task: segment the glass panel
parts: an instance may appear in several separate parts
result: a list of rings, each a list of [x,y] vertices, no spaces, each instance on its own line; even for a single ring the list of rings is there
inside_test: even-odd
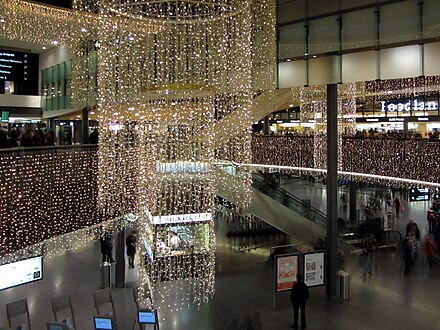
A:
[[[58,109],[65,109],[65,96],[61,96],[57,98],[58,100]]]
[[[58,81],[59,79],[58,80],[59,74],[58,75],[59,69],[59,65],[56,65],[52,67],[53,70],[52,81]]]
[[[65,97],[65,109],[70,109],[71,107],[71,97],[72,96],[68,95],[66,96]]]
[[[360,48],[376,46],[376,20],[375,9],[368,9],[349,13],[342,15],[342,48],[343,50]]]
[[[440,1],[436,0],[425,0],[423,10],[423,20],[424,38],[432,38],[439,37],[440,35],[439,12],[440,14]]]
[[[416,1],[406,1],[384,6],[380,10],[380,32],[381,44],[389,44],[408,41],[417,40],[420,36],[420,22],[419,7]]]
[[[331,16],[320,19],[314,20],[309,23],[309,54],[317,54],[338,51],[339,49],[339,24],[337,20],[339,18],[336,16]]]
[[[304,0],[298,0],[294,1],[285,1],[283,2],[279,1],[278,6],[278,24],[283,24],[304,19],[306,10],[305,11],[306,1]]]
[[[310,17],[314,17],[331,13],[334,13],[338,11],[339,3],[338,5],[339,0],[328,0],[324,1],[320,0],[308,0],[308,16]]]
[[[53,67],[49,67],[48,69],[47,67],[47,81],[49,84],[53,82],[54,81],[53,76]]]
[[[42,81],[42,85],[46,84],[47,82],[47,78],[48,74],[47,69],[43,69],[41,72]]]
[[[66,65],[64,61],[63,63],[61,63],[57,65],[58,67],[58,75],[57,80],[59,80],[60,81],[65,79],[65,67]]]
[[[42,111],[46,111],[48,110],[47,107],[47,102],[46,98],[43,97],[41,100],[41,105]]]
[[[47,104],[47,109],[48,111],[53,110],[53,104],[52,100],[54,99],[50,98],[49,98],[46,100]]]
[[[71,95],[71,80],[69,79],[65,81],[65,95]]]
[[[341,0],[341,8],[342,10],[351,9],[362,6],[367,5],[376,4],[377,0],[355,0],[357,1],[349,0]]]
[[[65,71],[66,79],[70,79],[71,77],[71,60],[68,61],[64,63],[66,63]]]
[[[280,38],[279,45],[279,59],[282,60],[295,57],[304,56],[306,48],[305,45],[305,36],[306,30],[303,22],[299,23],[281,27],[279,29],[279,34]]]

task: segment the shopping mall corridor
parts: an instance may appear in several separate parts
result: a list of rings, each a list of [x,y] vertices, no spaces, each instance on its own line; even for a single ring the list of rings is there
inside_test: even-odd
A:
[[[307,305],[308,329],[390,329],[402,330],[440,329],[440,319],[438,311],[440,280],[440,265],[437,259],[430,270],[420,253],[411,276],[403,276],[401,252],[393,250],[377,250],[372,274],[363,280],[357,255],[345,255],[345,270],[351,274],[351,285],[350,300],[342,302],[327,302],[324,287],[310,289],[311,297]],[[292,311],[289,305],[278,310],[273,310],[274,273],[269,256],[271,246],[284,243],[284,235],[270,234],[254,240],[255,249],[236,249],[236,239],[226,237],[227,226],[221,220],[217,220],[216,230],[217,234],[216,293],[209,303],[198,306],[182,303],[178,300],[168,301],[157,296],[161,330],[194,330],[289,329],[292,322]],[[44,279],[38,282],[0,291],[0,326],[7,326],[6,303],[27,297],[33,329],[42,330],[46,321],[53,321],[50,303],[51,298],[65,293],[71,296],[78,329],[92,330],[92,317],[95,313],[92,292],[99,290],[99,269],[100,255],[99,242],[95,242],[77,251],[58,256],[44,262]],[[132,330],[136,312],[131,288],[137,285],[136,271],[127,267],[126,289],[112,288],[119,330]],[[409,204],[398,224],[403,226],[409,215],[424,215],[426,203]],[[168,288],[171,293],[179,288],[171,282]],[[422,229],[426,220],[421,217],[419,224]],[[252,327],[245,327],[245,321],[252,321]],[[324,193],[321,197],[321,203],[325,203],[324,199]],[[316,187],[309,185],[312,192]],[[319,198],[315,195],[315,204]]]

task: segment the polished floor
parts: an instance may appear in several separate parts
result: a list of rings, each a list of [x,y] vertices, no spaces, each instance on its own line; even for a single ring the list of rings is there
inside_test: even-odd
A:
[[[439,297],[440,279],[440,265],[437,260],[430,270],[420,254],[411,276],[402,276],[402,263],[400,251],[390,250],[377,251],[372,274],[364,280],[361,275],[361,269],[356,255],[346,255],[344,269],[351,274],[351,285],[350,300],[342,302],[327,302],[324,287],[310,288],[311,297],[307,306],[308,329],[409,329],[440,329]],[[273,310],[273,293],[274,281],[273,266],[270,262],[268,247],[284,243],[284,236],[274,234],[254,240],[246,249],[237,248],[237,240],[225,237],[226,228],[224,223],[219,222],[216,227],[217,234],[216,293],[209,303],[198,306],[192,305],[188,307],[178,301],[167,302],[159,306],[160,330],[210,330],[289,329],[292,322],[292,311],[289,305]],[[100,252],[98,243],[93,243],[81,249],[44,261],[44,280],[0,292],[0,326],[7,326],[6,303],[26,297],[29,304],[32,329],[43,330],[46,321],[53,321],[49,298],[64,294],[71,295],[78,329],[93,330],[92,317],[96,312],[93,306],[93,292],[99,289],[99,272]],[[135,270],[127,268],[127,280],[125,289],[112,288],[119,330],[132,330],[136,312],[131,289],[138,284]],[[419,202],[414,204],[407,203],[406,211],[396,225],[402,228],[411,216],[415,218],[424,231],[426,221],[424,217],[428,204]],[[325,188],[304,182],[302,186],[290,189],[303,192],[308,190],[308,195],[319,208],[325,206]],[[170,283],[169,291],[178,290],[174,283]]]

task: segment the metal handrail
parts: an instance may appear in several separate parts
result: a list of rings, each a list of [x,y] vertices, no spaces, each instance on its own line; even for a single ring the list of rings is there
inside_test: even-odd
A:
[[[315,208],[309,204],[304,203],[303,200],[300,199],[286,190],[278,187],[274,188],[271,187],[265,182],[263,177],[259,174],[253,172],[253,187],[259,191],[272,198],[314,223],[325,229],[327,228],[327,218],[326,214]]]

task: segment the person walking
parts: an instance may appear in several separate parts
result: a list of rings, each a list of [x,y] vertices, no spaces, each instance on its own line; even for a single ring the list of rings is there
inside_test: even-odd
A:
[[[134,259],[136,251],[137,237],[137,233],[136,231],[132,231],[131,235],[129,235],[126,239],[126,253],[128,257],[129,262],[129,266],[132,268],[134,268]]]
[[[436,245],[433,238],[431,234],[428,233],[426,237],[425,243],[424,246],[424,250],[429,267],[430,268],[432,268],[433,264],[433,258],[437,250]]]
[[[306,330],[306,318],[305,307],[306,301],[309,297],[309,292],[308,287],[303,281],[302,275],[298,274],[297,277],[297,282],[293,284],[290,294],[290,300],[293,306],[294,314],[294,324],[290,327],[298,330],[298,318],[299,310],[301,310],[301,328]]]
[[[412,249],[412,247],[408,238],[405,238],[403,242],[403,256],[405,268],[404,269],[404,275],[410,275],[412,265],[414,261],[414,257]]]
[[[400,211],[402,207],[402,202],[400,198],[400,196],[396,196],[394,200],[394,204],[393,202],[395,208],[395,212],[396,218],[399,218],[400,214]]]

